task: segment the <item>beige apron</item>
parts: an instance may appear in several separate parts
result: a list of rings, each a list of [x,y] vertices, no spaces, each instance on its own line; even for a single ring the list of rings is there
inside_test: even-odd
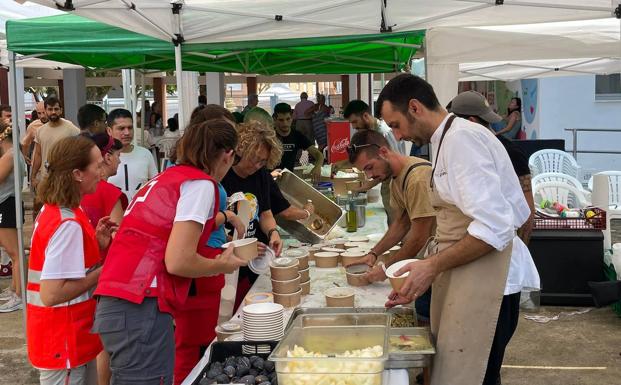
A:
[[[433,283],[431,306],[431,330],[436,339],[436,354],[432,363],[431,385],[481,385],[484,378],[504,292],[511,255],[512,242],[502,251],[494,251],[469,263],[444,272],[437,276]],[[437,211],[436,239],[427,248],[427,255],[434,254],[450,246],[463,238],[472,219],[464,215],[457,207],[442,200],[433,186],[430,195],[432,204]]]

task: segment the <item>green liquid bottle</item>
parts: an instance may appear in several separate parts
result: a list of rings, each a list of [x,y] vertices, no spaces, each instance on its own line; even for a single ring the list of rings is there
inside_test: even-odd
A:
[[[352,191],[348,191],[348,209],[346,214],[347,232],[357,232],[357,217],[353,195]]]

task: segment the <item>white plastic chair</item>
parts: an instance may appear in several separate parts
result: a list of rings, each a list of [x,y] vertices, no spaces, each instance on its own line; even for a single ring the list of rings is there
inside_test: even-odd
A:
[[[582,209],[588,206],[589,204],[582,191],[577,188],[572,186],[565,182],[551,181],[547,182],[542,182],[536,185],[533,184],[533,191],[535,206],[538,208],[543,200],[547,200],[551,202],[557,202],[569,208],[576,209]]]
[[[589,186],[593,191],[593,204],[598,207],[603,208],[606,212],[606,229],[603,231],[604,235],[604,248],[609,250],[612,246],[611,225],[611,220],[621,220],[621,171],[605,171],[595,174],[589,181]],[[596,177],[600,183],[593,182]]]
[[[536,152],[531,155],[529,159],[529,166],[531,170],[531,174],[535,176],[542,173],[560,173],[569,175],[577,179],[579,166],[574,158],[569,154],[563,151],[551,149],[545,149]]]
[[[621,209],[621,171],[604,171],[597,173],[607,175],[608,177],[609,186],[608,190],[609,200],[609,205],[611,209]],[[588,182],[588,186],[589,190],[593,191],[593,175]]]
[[[550,182],[554,182],[565,183],[573,187],[582,192],[585,197],[587,203],[590,204],[591,202],[591,192],[584,189],[581,183],[575,178],[567,174],[552,172],[546,172],[548,173],[543,173],[533,176],[531,182],[534,189],[536,185],[541,183]]]

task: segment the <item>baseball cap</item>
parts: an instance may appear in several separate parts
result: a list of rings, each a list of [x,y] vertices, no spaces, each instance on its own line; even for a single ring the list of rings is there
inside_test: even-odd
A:
[[[461,115],[477,116],[489,123],[495,123],[501,121],[502,117],[495,113],[491,108],[486,98],[481,94],[475,91],[465,91],[456,96],[451,102],[451,105],[449,109],[450,112]]]

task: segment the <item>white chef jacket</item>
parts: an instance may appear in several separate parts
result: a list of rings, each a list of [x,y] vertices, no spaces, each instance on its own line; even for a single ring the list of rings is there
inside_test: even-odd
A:
[[[504,295],[513,294],[525,289],[540,289],[540,282],[538,272],[527,247],[516,235],[516,230],[530,217],[530,210],[507,152],[500,142],[487,128],[456,116],[447,132],[442,143],[439,155],[437,153],[442,132],[450,114],[449,113],[431,137],[431,143],[436,153],[433,162],[435,168],[434,179],[434,187],[443,200],[458,207],[464,214],[473,219],[467,230],[470,235],[485,242],[499,251],[504,249],[509,242],[513,240],[512,254]]]

